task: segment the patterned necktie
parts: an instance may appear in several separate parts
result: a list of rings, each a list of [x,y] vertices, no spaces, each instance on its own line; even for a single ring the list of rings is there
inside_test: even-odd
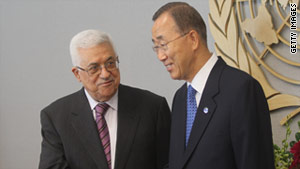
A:
[[[104,113],[105,114],[109,107],[109,105],[105,103],[100,103],[95,107],[96,115],[96,121],[98,129],[99,135],[99,136],[101,140],[106,157],[108,163],[109,169],[111,169],[111,155],[110,142],[110,138],[108,128],[106,121],[104,117]]]
[[[188,88],[187,99],[187,113],[186,130],[186,147],[187,147],[189,139],[193,124],[196,115],[197,109],[197,105],[195,97],[196,91],[190,84]]]

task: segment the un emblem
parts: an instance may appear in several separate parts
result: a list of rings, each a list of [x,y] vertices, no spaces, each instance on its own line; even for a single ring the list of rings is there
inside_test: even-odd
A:
[[[232,66],[248,73],[259,81],[262,86],[268,101],[270,111],[288,107],[292,107],[293,109],[288,116],[283,118],[279,123],[283,125],[290,118],[300,113],[300,36],[300,29],[297,25],[297,21],[300,17],[299,0],[263,0],[259,1],[245,0],[209,0],[210,9],[209,20],[210,29],[215,41],[215,49],[218,55],[222,57],[227,63]],[[283,93],[273,87],[264,74],[266,73],[279,80],[294,86],[299,89],[298,95],[288,94]],[[288,67],[298,72],[298,74],[292,73],[292,74],[280,72],[275,69],[279,66]]]

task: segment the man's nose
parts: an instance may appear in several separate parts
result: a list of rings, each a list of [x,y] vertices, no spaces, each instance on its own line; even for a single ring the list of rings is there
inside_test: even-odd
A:
[[[157,51],[157,56],[160,61],[163,61],[167,59],[167,54],[166,56],[165,52],[160,49],[158,50]]]
[[[104,79],[108,78],[110,76],[111,72],[107,71],[108,70],[104,67],[103,66],[101,72],[100,77]]]

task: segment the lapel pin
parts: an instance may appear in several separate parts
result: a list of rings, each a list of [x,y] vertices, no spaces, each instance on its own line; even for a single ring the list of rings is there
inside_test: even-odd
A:
[[[209,110],[206,106],[203,110],[204,113],[207,114]]]

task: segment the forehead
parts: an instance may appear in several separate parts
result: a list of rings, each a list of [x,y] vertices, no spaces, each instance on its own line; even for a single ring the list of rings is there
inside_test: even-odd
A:
[[[78,48],[78,52],[81,58],[82,63],[88,64],[95,63],[102,63],[106,61],[108,59],[112,57],[116,57],[116,55],[112,45],[109,43],[107,43],[105,42],[89,48]]]
[[[158,40],[163,40],[167,37],[172,35],[175,33],[177,33],[177,26],[173,18],[169,13],[166,12],[164,13],[156,19],[153,25],[152,30],[152,39],[153,41]]]

